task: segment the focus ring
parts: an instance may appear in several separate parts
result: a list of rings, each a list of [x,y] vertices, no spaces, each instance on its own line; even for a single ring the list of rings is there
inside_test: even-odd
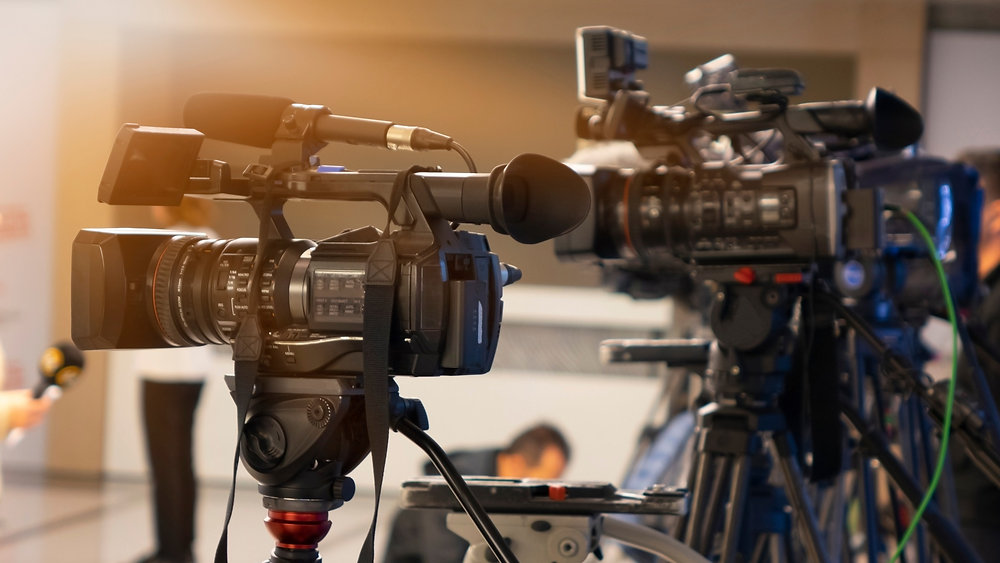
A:
[[[188,246],[203,237],[197,236],[181,236],[173,237],[164,243],[154,266],[152,291],[153,297],[153,316],[161,334],[168,343],[174,346],[188,346],[196,344],[184,335],[175,322],[174,311],[171,301],[171,282],[173,278],[173,270],[177,259]]]

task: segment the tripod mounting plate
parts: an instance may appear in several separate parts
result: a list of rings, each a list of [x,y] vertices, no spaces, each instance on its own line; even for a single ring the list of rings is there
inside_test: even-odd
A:
[[[492,477],[465,477],[466,483],[487,512],[493,513],[586,515],[604,513],[665,514],[684,514],[687,510],[687,490],[656,485],[645,490],[621,490],[608,483],[536,480],[526,479],[504,479]],[[457,511],[462,510],[443,478],[432,477],[404,482],[400,502],[403,508],[445,508]]]

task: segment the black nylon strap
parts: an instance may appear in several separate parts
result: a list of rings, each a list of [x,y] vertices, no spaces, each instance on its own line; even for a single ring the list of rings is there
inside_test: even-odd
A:
[[[359,563],[371,563],[374,559],[374,540],[388,445],[389,423],[389,390],[388,373],[391,332],[396,280],[397,258],[394,243],[389,239],[390,229],[409,177],[414,173],[429,169],[419,166],[414,166],[397,174],[387,206],[388,216],[386,226],[367,263],[365,286],[363,338],[363,374],[367,429],[371,450],[375,491],[375,502],[370,529],[358,558]]]
[[[247,289],[248,299],[248,307],[246,317],[240,325],[233,343],[234,381],[233,399],[237,409],[237,436],[234,457],[233,472],[224,525],[215,554],[215,563],[228,563],[228,528],[234,507],[236,482],[240,456],[240,442],[244,430],[247,414],[258,374],[260,360],[263,349],[263,332],[258,313],[258,290],[267,241],[271,239],[272,227],[290,238],[291,234],[280,213],[280,204],[275,208],[270,198],[255,204],[255,210],[260,220],[259,232],[256,256]]]
[[[387,206],[388,215],[386,225],[383,231],[383,237],[387,237],[389,233],[397,208],[402,198],[403,192],[409,177],[418,172],[431,171],[436,169],[417,165],[413,165],[408,170],[399,172],[396,176]]]
[[[375,504],[370,528],[358,560],[362,563],[371,563],[374,559],[374,539],[388,445],[389,419],[389,401],[388,378],[389,349],[396,276],[396,254],[393,242],[387,238],[377,242],[367,264],[365,285],[363,339],[363,373],[366,419],[372,458],[375,489]]]
[[[215,563],[228,563],[228,528],[234,507],[236,482],[239,464],[240,441],[245,425],[246,417],[258,372],[258,362],[262,343],[259,323],[255,314],[242,324],[234,346],[235,380],[234,399],[237,409],[237,437],[231,486],[223,529],[215,554]]]

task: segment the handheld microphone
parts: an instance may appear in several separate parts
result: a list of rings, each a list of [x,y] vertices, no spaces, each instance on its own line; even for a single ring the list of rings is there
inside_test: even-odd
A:
[[[82,352],[72,344],[67,342],[60,342],[44,350],[39,362],[39,374],[41,379],[32,389],[31,395],[33,399],[39,399],[48,392],[51,400],[59,398],[61,390],[71,385],[81,375],[84,364],[84,358]],[[4,443],[11,448],[17,445],[24,439],[25,428],[15,428],[8,433]],[[56,393],[49,392],[50,388]]]
[[[42,379],[32,388],[32,396],[36,399],[41,398],[50,387],[55,386],[65,388],[73,384],[82,372],[84,365],[84,358],[82,352],[72,344],[67,342],[60,342],[48,348],[43,352],[39,362],[39,374]]]
[[[452,148],[452,137],[425,128],[403,125],[387,121],[336,115],[324,106],[298,104],[287,98],[257,95],[218,93],[202,93],[192,96],[186,103],[183,116],[185,127],[196,129],[213,139],[269,149],[275,140],[281,138],[301,138],[324,142],[342,142],[351,144],[370,145],[393,150],[446,150]]]

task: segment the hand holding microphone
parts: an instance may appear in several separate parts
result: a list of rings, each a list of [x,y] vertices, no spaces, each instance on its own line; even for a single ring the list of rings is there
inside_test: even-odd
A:
[[[18,442],[23,431],[40,423],[48,411],[52,401],[51,397],[33,397],[29,389],[4,391],[3,396],[0,400],[8,414],[8,425],[12,429],[8,436],[8,442]]]
[[[43,396],[48,389],[60,390],[71,385],[81,373],[84,366],[84,358],[82,352],[73,345],[66,342],[61,342],[44,350],[39,362],[39,372],[41,379],[32,390],[32,396],[37,399]]]
[[[0,396],[0,405],[7,409],[8,423],[11,430],[6,439],[7,445],[15,445],[23,438],[24,430],[40,423],[49,409],[53,401],[61,396],[61,390],[73,383],[82,371],[84,360],[82,352],[71,344],[63,342],[46,349],[41,356],[39,363],[40,381],[31,389],[23,389],[3,392]]]

